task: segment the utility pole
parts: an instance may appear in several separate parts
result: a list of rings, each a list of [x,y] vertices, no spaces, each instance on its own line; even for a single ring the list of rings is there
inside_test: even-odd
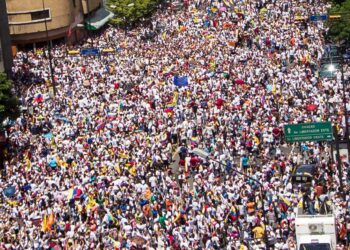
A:
[[[48,48],[49,66],[50,69],[51,83],[52,84],[54,97],[55,97],[57,92],[56,90],[56,86],[54,76],[53,66],[52,62],[51,47],[51,41],[50,41],[48,32],[47,23],[46,17],[45,16],[44,21],[45,25],[46,37]],[[43,11],[45,11],[45,5],[44,1],[46,0],[42,0]],[[50,14],[51,16],[51,13]]]
[[[340,192],[343,198],[345,198],[344,195],[343,180],[342,164],[341,160],[340,153],[339,141],[338,132],[335,126],[334,127],[334,135],[336,147],[336,158],[338,174],[340,182],[340,184],[339,182]]]

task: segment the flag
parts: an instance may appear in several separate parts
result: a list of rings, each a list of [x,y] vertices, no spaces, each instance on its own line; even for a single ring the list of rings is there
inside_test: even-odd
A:
[[[281,209],[285,212],[287,211],[291,204],[289,200],[285,199],[282,195],[279,195],[278,199],[278,203]]]
[[[174,76],[174,83],[176,86],[181,87],[188,86],[189,82],[188,84],[188,77],[186,76],[180,77],[178,76]]]
[[[88,200],[86,208],[89,210],[96,206],[97,203],[96,202],[94,198],[90,196],[88,196]]]
[[[232,1],[223,0],[224,3],[227,7],[231,7],[233,5]]]
[[[53,212],[52,212],[49,217],[47,221],[47,230],[51,231],[51,228],[52,226],[55,222],[55,216]]]
[[[167,35],[167,32],[166,31],[162,33],[162,39],[165,40]]]
[[[301,199],[298,204],[298,208],[303,208],[303,199]]]
[[[164,112],[167,113],[173,113],[174,112],[173,109],[175,107],[169,107],[165,109]]]
[[[261,102],[262,106],[264,106],[266,102],[265,94],[264,96],[263,94]]]
[[[33,103],[34,102],[38,102],[36,103],[43,102],[44,99],[42,94],[38,94],[34,99]]]
[[[47,216],[45,215],[43,216],[42,225],[42,231],[45,232],[47,231],[47,225],[48,227],[47,220]]]
[[[175,92],[173,97],[172,102],[171,102],[167,104],[167,108],[171,108],[171,109],[175,107],[177,104],[178,98],[178,94],[179,93]]]
[[[109,212],[107,213],[108,219],[108,221],[111,222],[115,223],[115,219],[113,215]]]
[[[214,60],[213,60],[209,63],[211,71],[214,71],[216,67],[216,64]]]
[[[256,145],[260,145],[260,141],[258,137],[256,136],[254,136],[253,139]]]
[[[275,82],[274,81],[272,88],[272,93],[275,94],[276,94],[276,90],[277,91]]]
[[[193,22],[196,24],[198,24],[200,21],[198,17],[194,17]]]
[[[117,241],[110,237],[109,238],[112,242],[113,243],[113,247],[116,249],[119,249],[120,247],[120,242]]]
[[[163,71],[163,75],[166,77],[170,76],[174,70],[175,68],[175,66],[171,65],[173,66],[168,67]]]
[[[74,188],[73,188],[69,190],[68,189],[67,199],[70,200],[74,198]]]
[[[76,188],[73,190],[73,194],[72,194],[74,199],[79,199],[82,194],[82,193],[81,189]]]
[[[317,209],[317,212],[320,208],[320,204],[318,198],[315,199],[315,204],[314,205],[316,211]]]
[[[105,125],[105,124],[106,123],[102,122],[98,124],[95,129],[96,131],[100,131],[100,130],[104,129]]]
[[[136,175],[136,168],[137,167],[133,166],[129,169],[129,173],[134,176]]]
[[[118,162],[115,168],[115,169],[118,173],[119,175],[121,172],[120,166],[119,162]]]
[[[178,30],[178,32],[183,32],[187,30],[187,27],[185,26],[180,26]]]
[[[119,102],[118,107],[118,116],[120,114],[120,110],[121,102]]]
[[[32,165],[31,162],[29,155],[29,153],[28,151],[25,155],[24,159],[26,160],[26,170],[31,170]]]
[[[121,152],[119,152],[118,155],[120,158],[125,159],[129,157],[128,154],[124,154]]]
[[[233,221],[236,221],[238,219],[239,215],[239,210],[235,208],[237,207],[233,206],[232,207],[230,210],[230,216]]]
[[[17,206],[18,204],[18,202],[13,200],[7,199],[6,198],[6,202],[11,206]]]

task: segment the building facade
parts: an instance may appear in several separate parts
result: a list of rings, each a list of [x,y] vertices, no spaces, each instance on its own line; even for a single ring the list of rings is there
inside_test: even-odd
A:
[[[6,72],[10,78],[11,74],[12,66],[13,59],[12,61],[11,43],[11,40],[9,32],[8,19],[6,9],[6,2],[4,1],[0,1],[0,72]]]
[[[92,18],[96,12],[103,7],[103,0],[20,0],[6,0],[7,6],[7,11],[9,23],[9,27],[13,45],[33,44],[35,49],[35,44],[48,40],[52,41],[58,39],[64,39],[67,43],[81,40],[85,33],[85,22],[87,18]]]

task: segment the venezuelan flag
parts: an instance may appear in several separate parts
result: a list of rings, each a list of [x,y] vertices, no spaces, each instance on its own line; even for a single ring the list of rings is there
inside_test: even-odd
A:
[[[101,123],[97,125],[95,129],[96,131],[100,131],[100,130],[104,129],[105,125],[104,121],[103,123],[102,121]]]
[[[168,67],[163,71],[163,75],[166,76],[170,76],[174,70],[175,68],[175,66],[173,65],[169,67]]]
[[[37,102],[38,103],[43,102],[44,98],[42,94],[37,94],[39,95],[35,95],[37,96],[35,97],[33,102]]]
[[[280,194],[278,198],[278,202],[279,206],[284,210],[282,211],[287,211],[288,209],[291,205],[290,201],[285,198],[281,195]]]
[[[73,188],[68,191],[67,199],[69,200],[73,199],[74,195],[73,196],[74,190]]]
[[[197,143],[198,141],[198,136],[193,136],[191,139],[191,143]]]
[[[239,215],[239,210],[237,209],[233,206],[232,207],[230,210],[230,216],[233,221],[236,221],[238,218],[240,214]]]

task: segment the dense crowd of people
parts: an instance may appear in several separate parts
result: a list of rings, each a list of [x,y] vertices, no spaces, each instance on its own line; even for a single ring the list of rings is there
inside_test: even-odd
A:
[[[326,29],[322,22],[310,22],[307,17],[314,13],[326,13],[329,6],[323,1],[310,0],[296,1],[269,0],[229,1],[212,0],[186,1],[182,10],[161,9],[153,16],[150,25],[141,25],[126,32],[115,27],[107,27],[101,35],[91,37],[74,49],[91,47],[116,49],[115,53],[103,53],[99,56],[85,56],[67,53],[70,49],[63,44],[52,49],[56,95],[53,95],[47,52],[29,51],[18,52],[13,66],[16,88],[21,92],[23,111],[18,119],[7,124],[9,144],[7,150],[6,175],[1,179],[0,232],[1,249],[270,249],[296,249],[295,234],[295,220],[298,207],[311,214],[322,212],[324,196],[336,214],[339,249],[347,247],[350,220],[348,210],[349,196],[341,196],[340,181],[348,193],[349,187],[348,161],[342,162],[344,179],[340,180],[327,143],[318,141],[289,145],[283,138],[284,124],[331,121],[341,138],[346,134],[340,70],[334,71],[334,77],[320,78],[318,70],[325,48],[324,34]],[[310,186],[306,189],[292,183],[291,176],[295,167],[305,162],[317,164],[317,171]],[[195,154],[197,147],[210,156],[204,159]],[[30,81],[36,82],[28,87]]]

